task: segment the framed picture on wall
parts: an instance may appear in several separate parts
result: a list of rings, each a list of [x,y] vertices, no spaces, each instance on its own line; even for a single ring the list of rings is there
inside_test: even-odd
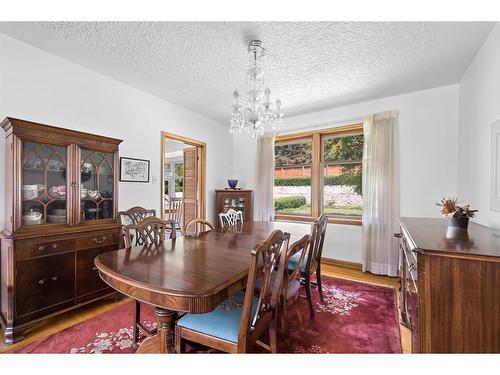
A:
[[[149,182],[150,164],[149,160],[124,157],[120,157],[120,182],[140,182],[147,183]]]
[[[494,211],[500,211],[500,120],[499,120],[492,124],[491,131],[491,162],[490,185],[490,209]]]

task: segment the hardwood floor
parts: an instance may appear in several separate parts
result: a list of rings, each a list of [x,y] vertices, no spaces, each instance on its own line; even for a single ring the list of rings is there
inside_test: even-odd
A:
[[[47,336],[88,319],[113,308],[128,301],[128,297],[120,300],[109,299],[96,302],[47,320],[36,326],[26,334],[25,339],[19,342],[9,346],[3,345],[3,334],[0,332],[0,353],[6,353],[17,349],[39,339]],[[326,264],[322,264],[322,274],[330,276],[374,284],[392,287],[399,293],[399,278],[394,278],[383,276],[374,275],[369,273],[364,273],[359,270],[347,267],[337,266]],[[409,330],[400,325],[401,335],[401,343],[403,353],[411,353],[410,334]]]

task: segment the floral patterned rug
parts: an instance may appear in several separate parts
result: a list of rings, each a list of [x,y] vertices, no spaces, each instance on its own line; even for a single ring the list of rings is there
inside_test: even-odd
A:
[[[314,319],[310,319],[306,300],[302,298],[301,303],[305,324],[305,333],[300,330],[294,306],[290,309],[289,318],[291,343],[294,353],[401,353],[400,333],[395,289],[324,276],[323,283],[324,303],[320,302],[317,290],[313,290],[313,300],[316,313]],[[134,353],[138,347],[132,340],[133,301],[130,301],[90,319],[34,342],[17,350],[16,353]],[[150,328],[156,325],[153,310],[143,304],[142,315],[144,324]],[[278,351],[287,354],[288,348],[284,340],[278,335]],[[204,348],[189,347],[189,352],[208,352]],[[226,303],[218,308],[227,308]]]

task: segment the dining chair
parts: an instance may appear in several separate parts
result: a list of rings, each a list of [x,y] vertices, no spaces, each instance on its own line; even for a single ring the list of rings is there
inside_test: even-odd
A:
[[[187,223],[186,224],[184,228],[184,233],[189,233],[188,228],[193,225],[195,225],[195,231],[192,235],[196,236],[200,233],[208,231],[213,230],[215,229],[213,225],[208,221],[198,218],[196,218],[191,220]],[[200,231],[199,229],[201,226],[205,226],[209,228],[209,229],[204,231]]]
[[[227,299],[213,311],[205,314],[186,314],[177,321],[175,334],[176,340],[176,351],[180,353],[185,351],[185,341],[195,342],[227,353],[244,353],[249,351],[254,344],[258,345],[273,353],[277,352],[277,339],[276,335],[277,317],[277,307],[282,284],[284,271],[286,264],[281,254],[288,246],[290,234],[275,230],[271,234],[266,241],[256,246],[251,252],[251,259],[245,292],[241,291]],[[254,296],[255,280],[261,266],[263,281],[259,295]],[[275,279],[271,279],[272,270],[279,265],[280,271]],[[259,340],[266,331],[269,336],[269,345]]]
[[[312,301],[311,284],[312,284],[311,277],[312,275],[316,274],[316,283],[321,302],[324,302],[321,279],[321,259],[328,218],[324,213],[314,222],[308,253],[305,256],[301,269],[301,276],[303,279],[306,292],[306,297],[308,301],[310,313],[310,317],[314,319],[314,310]],[[300,254],[296,254],[289,259],[288,266],[289,271],[293,271],[296,267],[300,258]]]
[[[167,210],[166,211],[166,219],[174,221],[176,224],[176,229],[178,228],[182,233],[183,229],[182,223],[183,213],[183,198],[175,197],[171,197],[169,200],[169,205]]]
[[[173,221],[163,220],[159,218],[150,216],[136,224],[131,224],[127,225],[122,228],[125,247],[128,248],[133,247],[132,240],[133,242],[132,231],[136,236],[135,246],[145,245],[146,246],[150,246],[154,244],[158,245],[165,240],[168,229],[170,229],[170,239],[175,239],[176,237],[175,223]],[[150,330],[141,323],[140,314],[140,302],[135,299],[134,318],[134,330],[133,339],[136,344],[138,342],[139,334],[139,330],[141,330],[149,336],[153,335],[158,331],[155,329]]]
[[[233,209],[229,209],[226,213],[223,212],[218,214],[219,218],[220,228],[224,230],[236,230],[242,227],[243,221],[243,211],[237,211]]]
[[[285,259],[283,264],[289,264],[290,257],[299,256],[295,269],[291,270],[289,268],[284,270],[283,280],[283,284],[279,307],[281,324],[281,328],[290,351],[291,353],[293,351],[291,346],[287,322],[288,320],[288,308],[294,304],[296,305],[297,316],[301,330],[304,331],[304,326],[300,303],[301,272],[303,261],[307,252],[310,240],[310,235],[305,235],[299,240],[293,243],[284,254]]]
[[[119,211],[118,214],[119,221],[122,228],[126,225],[133,224],[137,224],[143,220],[148,217],[152,217],[156,216],[156,209],[147,209],[139,206],[135,206],[125,211]],[[129,234],[133,237],[132,240],[136,245],[142,245],[137,242],[137,237],[134,232]],[[125,242],[123,236],[123,229],[122,231],[122,237],[120,241],[120,247],[125,247]],[[133,240],[134,237],[136,239],[134,242]]]

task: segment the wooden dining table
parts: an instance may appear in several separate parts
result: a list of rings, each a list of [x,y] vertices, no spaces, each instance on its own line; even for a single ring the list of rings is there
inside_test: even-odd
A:
[[[219,304],[245,287],[251,259],[251,250],[268,238],[272,231],[278,229],[291,235],[290,244],[311,233],[311,224],[283,222],[244,222],[241,229],[235,232],[214,230],[194,236],[187,236],[165,241],[159,245],[132,247],[104,253],[96,257],[94,262],[99,271],[100,277],[108,284],[119,292],[139,301],[153,306],[157,319],[157,334],[146,338],[140,345],[136,353],[175,353],[175,322],[181,312],[196,313],[205,313],[214,310]]]

